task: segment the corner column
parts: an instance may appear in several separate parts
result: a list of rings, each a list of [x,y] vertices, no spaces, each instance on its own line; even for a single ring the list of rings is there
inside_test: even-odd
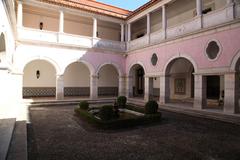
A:
[[[23,9],[22,2],[23,1],[19,0],[18,3],[17,17],[17,25],[18,27],[22,27],[23,26],[22,22],[23,24]]]
[[[64,32],[64,14],[63,10],[60,10],[60,14],[59,23],[59,32],[62,33]]]
[[[167,35],[166,33],[167,29],[167,24],[166,11],[166,5],[163,5],[162,8],[162,28],[164,35],[164,39],[166,39]]]
[[[91,75],[90,80],[90,99],[97,99],[98,97],[98,76],[96,75]]]
[[[166,75],[162,75],[161,77],[160,75],[160,93],[159,100],[160,104],[165,104],[169,101],[170,97],[170,76]]]
[[[207,80],[206,76],[200,75],[194,75],[194,109],[198,109],[199,110],[203,109],[203,107],[207,105]]]
[[[95,18],[93,18],[93,38],[97,38],[97,19]]]
[[[64,99],[64,76],[62,75],[57,75],[56,78],[56,99],[59,100],[60,100]]]
[[[237,74],[235,73],[228,73],[224,75],[224,88],[225,86],[224,93],[224,112],[227,113],[233,114],[239,112],[238,92],[238,89],[239,83],[237,79]]]

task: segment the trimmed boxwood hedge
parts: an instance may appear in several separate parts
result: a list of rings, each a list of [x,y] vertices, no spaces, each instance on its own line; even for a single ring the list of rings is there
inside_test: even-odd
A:
[[[148,124],[159,122],[161,119],[161,113],[152,114],[141,116],[135,118],[127,119],[115,119],[106,121],[99,119],[95,117],[87,111],[80,108],[76,108],[75,111],[76,115],[80,117],[87,121],[89,123],[93,125],[98,128],[105,129],[117,129],[131,127],[139,125],[143,125]]]

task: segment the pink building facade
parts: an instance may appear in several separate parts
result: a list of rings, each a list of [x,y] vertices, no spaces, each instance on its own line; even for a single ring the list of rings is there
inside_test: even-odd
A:
[[[240,113],[239,98],[240,30],[240,2],[236,0],[184,0],[186,5],[179,1],[163,0],[153,0],[132,12],[113,7],[108,8],[109,14],[92,6],[92,11],[81,8],[81,1],[60,4],[64,2],[41,1],[35,0],[14,2],[10,0],[1,4],[4,12],[0,14],[8,17],[2,24],[6,27],[1,28],[1,40],[6,42],[7,50],[1,46],[2,77],[6,76],[11,80],[1,81],[2,87],[7,86],[15,90],[16,94],[3,92],[2,96],[11,97],[0,103],[6,105],[12,98],[20,102],[34,98],[45,98],[61,100],[70,98],[87,99],[91,100],[125,95],[131,103],[143,104],[149,100],[156,100],[162,105],[186,106],[194,110],[205,110],[221,112],[225,114],[236,114]],[[100,3],[90,1],[98,5],[105,5]],[[12,37],[15,41],[8,41]],[[8,32],[7,27],[12,28]]]

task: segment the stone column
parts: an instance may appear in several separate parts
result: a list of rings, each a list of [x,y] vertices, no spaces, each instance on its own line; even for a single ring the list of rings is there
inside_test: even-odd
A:
[[[151,31],[151,26],[150,13],[148,13],[147,16],[147,35],[149,35]]]
[[[194,108],[199,110],[203,109],[203,107],[207,105],[207,81],[206,83],[207,79],[206,76],[200,75],[195,75],[194,78]]]
[[[59,100],[60,100],[64,99],[64,76],[62,75],[57,75],[56,78],[56,99]]]
[[[118,93],[119,91],[118,96],[125,96],[125,77],[123,76],[119,76],[119,86]]]
[[[166,39],[166,35],[167,25],[166,10],[166,6],[164,4],[162,7],[162,28],[164,35],[164,39]]]
[[[97,99],[98,97],[98,76],[96,75],[92,75],[90,78],[90,99]]]
[[[17,17],[17,25],[18,27],[22,27],[23,26],[22,22],[23,24],[23,9],[22,2],[23,1],[19,0],[18,3]]]
[[[238,83],[236,73],[228,73],[224,75],[224,89],[225,87],[224,94],[224,111],[225,113],[229,113],[233,114],[238,112],[239,111],[238,94],[238,87],[239,81]]]
[[[128,27],[128,42],[132,41],[131,40],[131,24],[129,22]]]
[[[166,75],[162,75],[164,76],[160,76],[160,93],[159,100],[160,104],[165,104],[169,101],[170,97],[170,76]]]
[[[60,11],[60,15],[59,22],[59,32],[62,33],[64,32],[64,13],[61,9]]]
[[[121,42],[124,42],[124,24],[121,24]]]
[[[144,87],[145,85],[144,93],[145,91],[144,95],[144,98],[145,102],[150,101],[148,100],[152,100],[153,96],[153,78],[151,77],[145,77],[145,82],[144,80],[145,84]]]
[[[97,19],[95,18],[93,18],[93,38],[96,38],[97,36]]]
[[[196,0],[196,6],[197,16],[201,16],[202,14],[202,10],[203,6],[202,2],[203,4],[202,0]]]
[[[127,98],[132,97],[133,97],[133,77],[132,76],[128,76],[127,78],[126,76],[126,96]]]

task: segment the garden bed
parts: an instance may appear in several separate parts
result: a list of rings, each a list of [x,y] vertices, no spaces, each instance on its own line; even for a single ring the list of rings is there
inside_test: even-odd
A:
[[[160,112],[153,114],[144,114],[144,108],[140,108],[133,106],[129,106],[129,105],[124,109],[120,109],[119,116],[120,114],[119,118],[115,118],[110,120],[103,120],[86,110],[80,108],[76,108],[75,111],[76,115],[85,120],[89,123],[93,125],[95,127],[103,129],[117,129],[136,126],[138,125],[142,125],[155,123],[160,121],[161,119],[161,114]]]

